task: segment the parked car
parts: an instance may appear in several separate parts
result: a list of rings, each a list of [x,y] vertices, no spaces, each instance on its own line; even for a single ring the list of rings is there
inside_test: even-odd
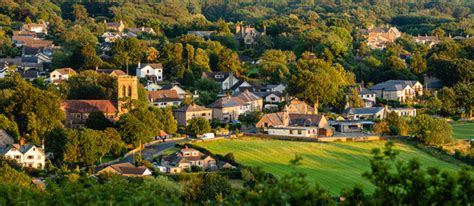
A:
[[[213,133],[206,133],[202,135],[201,139],[210,139],[215,138],[215,134]]]

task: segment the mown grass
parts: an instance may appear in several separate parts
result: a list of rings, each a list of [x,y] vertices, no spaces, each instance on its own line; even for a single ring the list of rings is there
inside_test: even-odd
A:
[[[372,191],[373,187],[366,179],[362,177],[363,172],[370,171],[370,165],[369,160],[371,156],[370,151],[375,148],[383,148],[386,141],[364,142],[336,143],[312,143],[262,139],[247,137],[239,139],[213,141],[196,143],[196,145],[205,148],[214,153],[224,155],[231,152],[235,155],[236,161],[244,165],[251,166],[260,166],[266,171],[280,177],[291,174],[296,171],[307,174],[308,181],[317,182],[334,194],[338,194],[344,188],[348,188],[352,187],[356,184],[360,184],[368,191]],[[443,170],[452,171],[458,171],[460,166],[437,159],[418,149],[411,145],[400,142],[396,142],[395,150],[400,151],[400,159],[406,160],[417,157],[424,166],[435,166]],[[303,157],[302,164],[295,169],[289,166],[289,162],[296,155]]]
[[[474,139],[474,122],[470,121],[472,122],[455,122],[450,125],[452,125],[453,137],[453,138],[458,139]]]

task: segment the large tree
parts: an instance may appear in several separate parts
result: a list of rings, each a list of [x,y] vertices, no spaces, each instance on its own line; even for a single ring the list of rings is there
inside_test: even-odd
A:
[[[305,100],[309,102],[314,102],[317,97],[320,103],[325,104],[335,104],[339,96],[343,95],[343,91],[344,87],[354,82],[353,74],[344,70],[342,66],[338,64],[333,65],[321,59],[315,58],[309,53],[305,53],[297,62],[295,70],[293,71],[289,86],[290,93],[301,99]]]

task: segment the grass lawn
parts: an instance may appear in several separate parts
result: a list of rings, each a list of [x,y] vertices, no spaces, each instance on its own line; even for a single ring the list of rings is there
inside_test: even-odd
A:
[[[474,139],[474,122],[470,121],[472,122],[456,122],[451,124],[452,126],[453,134],[453,138],[458,139]]]
[[[318,143],[298,142],[275,140],[261,139],[246,137],[241,139],[223,140],[196,143],[197,146],[203,147],[216,154],[224,155],[230,152],[234,154],[237,162],[250,166],[260,166],[266,171],[280,177],[286,174],[290,174],[294,171],[289,165],[289,161],[294,158],[296,154],[303,157],[302,165],[298,166],[296,170],[307,174],[307,179],[314,182],[318,182],[325,188],[335,194],[339,194],[341,189],[351,187],[357,183],[363,185],[366,190],[371,191],[373,188],[368,181],[361,176],[363,172],[369,171],[370,167],[369,159],[371,156],[370,151],[374,148],[382,148],[386,141],[364,142],[336,143]],[[401,152],[400,158],[405,160],[416,157],[426,166],[435,166],[447,171],[456,171],[460,169],[460,166],[437,159],[410,145],[398,142],[395,148]]]

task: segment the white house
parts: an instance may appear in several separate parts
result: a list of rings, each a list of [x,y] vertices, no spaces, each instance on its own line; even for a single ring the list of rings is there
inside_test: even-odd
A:
[[[57,83],[61,81],[65,81],[69,79],[69,77],[70,77],[76,74],[76,72],[71,68],[59,68],[61,69],[56,69],[52,72],[50,74],[50,82],[53,83]]]
[[[136,70],[136,76],[140,78],[146,78],[152,82],[163,81],[163,67],[161,63],[153,64],[143,64],[143,66],[140,62]]]
[[[266,85],[265,89],[266,89],[267,92],[278,92],[283,93],[285,91],[286,87],[284,84],[280,84],[276,85]]]
[[[217,82],[221,84],[221,89],[223,90],[227,90],[229,89],[239,82],[239,79],[235,76],[233,72],[203,72],[202,77],[203,78],[207,78],[212,79]]]
[[[159,90],[157,91],[152,91],[148,92],[148,97],[151,104],[153,106],[160,108],[164,108],[170,106],[179,106],[181,103],[181,99],[179,99],[178,93],[174,90]]]
[[[25,144],[19,143],[21,144],[14,144],[5,148],[1,154],[6,158],[12,159],[15,160],[21,165],[25,167],[40,169],[44,169],[45,165],[46,156],[44,152],[44,144],[42,148],[36,146],[32,144]]]
[[[279,136],[283,136],[302,137],[318,137],[318,127],[269,127],[267,130],[268,135]]]

